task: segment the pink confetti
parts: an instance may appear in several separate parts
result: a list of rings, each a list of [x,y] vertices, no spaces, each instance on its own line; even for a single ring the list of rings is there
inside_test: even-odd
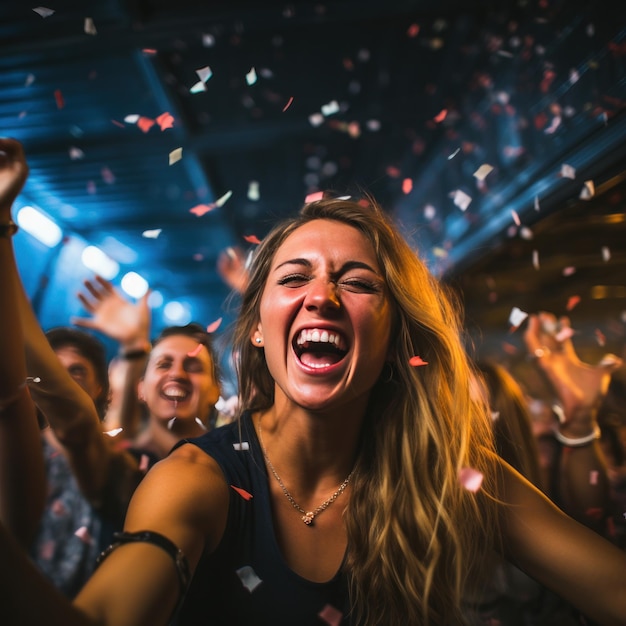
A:
[[[144,473],[148,471],[149,465],[149,456],[145,454],[142,454],[140,460],[139,466],[139,470]]]
[[[146,134],[155,123],[155,121],[151,119],[146,117],[140,116],[138,120],[137,121],[137,126]]]
[[[101,170],[101,175],[103,180],[108,184],[113,184],[115,181],[115,176],[111,170],[106,166],[104,166]]]
[[[442,122],[446,118],[448,111],[448,110],[444,108],[433,118],[436,123],[438,123]]]
[[[289,98],[289,99],[285,106],[283,107],[282,112],[284,112],[290,107],[293,102],[294,99],[293,96]]]
[[[570,338],[574,335],[574,330],[570,327],[563,327],[559,332],[555,334],[555,338],[558,342],[562,342]]]
[[[164,112],[156,118],[156,121],[160,127],[162,131],[173,127],[174,123],[174,119],[172,115],[168,112]]]
[[[187,356],[191,357],[195,357],[199,354],[203,347],[203,344],[199,343],[193,350],[188,352]]]
[[[428,362],[424,361],[420,356],[414,356],[409,359],[409,363],[411,366],[416,367],[428,365]]]
[[[569,276],[573,275],[576,271],[576,268],[573,266],[569,266],[565,268],[564,268],[562,272],[563,276]]]
[[[241,488],[235,487],[234,485],[230,485],[232,489],[236,491],[242,498],[248,501],[253,498],[253,495]]]
[[[568,300],[566,307],[566,310],[569,311],[573,310],[579,303],[581,300],[580,296],[576,295],[575,296],[571,296]]]
[[[589,476],[589,484],[593,485],[597,485],[598,483],[599,472],[596,470],[591,470]]]
[[[218,329],[222,322],[222,318],[221,317],[216,320],[207,326],[206,331],[206,332],[210,334],[214,332]]]
[[[511,213],[513,220],[518,227],[521,226],[521,221],[519,217],[519,216],[515,210],[511,210]]]
[[[141,50],[143,54],[149,56],[155,55],[157,54],[157,50],[155,49],[149,48],[145,48]]]
[[[459,481],[463,487],[470,491],[475,493],[480,489],[483,479],[482,473],[474,469],[466,467],[459,470]]]
[[[76,530],[74,534],[76,536],[82,541],[87,544],[93,543],[93,540],[88,530],[85,526],[82,526]]]
[[[324,622],[330,626],[339,626],[341,622],[343,617],[343,613],[331,605],[327,604],[318,614],[318,615]]]
[[[261,240],[255,235],[246,235],[248,236],[244,236],[244,240],[248,242],[249,243],[256,244],[260,244]]]
[[[594,332],[596,337],[597,342],[599,346],[604,347],[606,343],[606,338],[603,332],[598,329],[597,328]]]
[[[58,89],[54,91],[54,95],[56,103],[58,109],[63,109],[65,105],[64,99],[62,93],[60,89]]]
[[[414,23],[415,24],[411,24],[407,32],[407,36],[411,38],[412,38],[416,37],[419,33],[420,29],[419,25]]]
[[[197,205],[189,210],[189,212],[194,214],[199,217],[200,217],[207,213],[216,208],[215,202],[209,205],[203,204]]]
[[[125,125],[122,123],[114,119],[112,119],[111,122],[115,125],[121,128],[125,128]]]
[[[403,181],[402,186],[402,190],[405,195],[407,195],[411,192],[413,187],[413,183],[412,179],[406,177]]]
[[[305,198],[305,203],[309,203],[319,201],[323,199],[323,191],[319,191],[307,195]]]

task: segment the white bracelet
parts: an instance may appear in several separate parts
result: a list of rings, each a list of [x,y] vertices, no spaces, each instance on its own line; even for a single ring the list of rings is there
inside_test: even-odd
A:
[[[557,440],[564,445],[570,447],[581,447],[587,445],[600,438],[601,434],[600,427],[596,424],[592,433],[586,436],[578,438],[571,438],[562,434],[558,428],[554,428],[554,435]]]

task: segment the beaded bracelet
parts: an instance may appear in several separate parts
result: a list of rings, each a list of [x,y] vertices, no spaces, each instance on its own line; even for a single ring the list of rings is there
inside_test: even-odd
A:
[[[568,447],[580,447],[585,446],[600,438],[601,434],[601,431],[598,425],[596,424],[592,433],[583,437],[577,438],[571,438],[564,435],[556,428],[554,431],[555,438],[562,444]]]

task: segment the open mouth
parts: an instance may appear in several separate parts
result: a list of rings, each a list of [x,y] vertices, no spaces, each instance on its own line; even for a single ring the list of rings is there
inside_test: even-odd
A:
[[[178,385],[169,385],[163,387],[161,391],[161,396],[167,400],[178,402],[183,401],[188,398],[190,394],[189,391],[183,388]]]
[[[303,329],[294,340],[294,350],[296,355],[301,362],[308,367],[313,368],[324,368],[335,364],[342,360],[347,353],[346,342],[344,338],[336,332],[320,329]]]

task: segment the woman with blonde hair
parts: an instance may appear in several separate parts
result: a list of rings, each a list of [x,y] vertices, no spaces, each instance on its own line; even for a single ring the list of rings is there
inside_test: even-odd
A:
[[[372,201],[324,200],[307,204],[296,218],[274,228],[257,249],[232,346],[238,358],[242,413],[239,420],[181,445],[149,471],[132,498],[124,529],[72,606],[53,596],[0,527],[0,611],[19,611],[20,624],[147,626],[167,624],[182,598],[179,623],[280,625],[351,624],[463,624],[462,597],[486,549],[494,545],[546,585],[567,596],[594,619],[606,624],[620,624],[626,614],[626,554],[563,514],[494,452],[487,404],[471,396],[470,367],[462,345],[456,308],[382,211]]]

